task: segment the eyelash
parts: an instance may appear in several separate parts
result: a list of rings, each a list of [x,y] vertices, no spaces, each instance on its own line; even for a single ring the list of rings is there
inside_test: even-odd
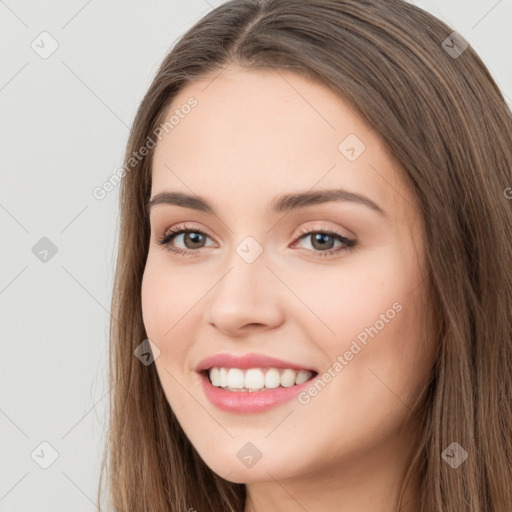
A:
[[[317,233],[330,236],[344,244],[344,246],[324,251],[311,250],[318,254],[319,257],[329,257],[334,256],[345,251],[349,252],[353,250],[356,244],[356,241],[345,237],[336,232],[322,229],[310,230],[304,228],[297,239],[297,241],[308,235],[317,234]],[[194,228],[189,228],[185,225],[178,225],[171,228],[157,239],[157,243],[160,245],[166,246],[166,249],[173,253],[181,255],[200,252],[197,250],[187,250],[178,248],[174,248],[169,244],[175,237],[181,234],[190,232],[197,233],[209,238],[209,236],[202,230]]]

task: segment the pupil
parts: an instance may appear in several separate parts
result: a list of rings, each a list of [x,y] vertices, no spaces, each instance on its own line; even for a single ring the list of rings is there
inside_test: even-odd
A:
[[[320,233],[316,233],[318,234],[315,234],[314,239],[313,246],[315,246],[315,243],[319,242],[319,247],[320,249],[324,249],[326,248],[326,244],[329,244],[329,240],[331,243],[333,239],[329,235]],[[324,239],[328,239],[326,243]]]
[[[192,242],[192,244],[197,244],[201,242],[202,235],[198,233],[193,233],[189,232],[187,235]]]

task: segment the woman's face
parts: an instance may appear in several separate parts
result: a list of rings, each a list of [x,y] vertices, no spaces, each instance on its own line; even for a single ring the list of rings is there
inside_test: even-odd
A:
[[[147,337],[161,350],[155,362],[165,395],[182,428],[206,464],[219,475],[236,483],[329,474],[339,470],[364,471],[404,455],[412,437],[399,431],[417,395],[431,374],[435,346],[424,342],[421,319],[426,312],[423,223],[415,201],[401,177],[399,168],[377,135],[354,110],[326,88],[288,71],[252,70],[230,67],[183,88],[165,117],[175,116],[161,135],[154,152],[151,198],[166,192],[193,196],[190,200],[156,202],[150,209],[151,237],[142,286],[142,308]],[[214,389],[196,369],[205,358],[219,354],[239,356],[251,353],[285,360],[285,364],[252,362],[239,369],[230,361],[216,363],[231,373],[229,383],[238,387],[248,374],[257,388],[271,367],[276,367],[278,378],[285,379],[285,387],[249,392]],[[294,374],[283,369],[291,366],[316,371],[311,381],[292,387]],[[299,200],[293,196],[340,190],[363,197],[345,195]],[[165,246],[156,242],[173,228],[184,229],[191,230],[177,235]],[[276,397],[284,390],[284,400],[265,407],[257,405],[267,397]],[[199,209],[198,195],[210,206]]]

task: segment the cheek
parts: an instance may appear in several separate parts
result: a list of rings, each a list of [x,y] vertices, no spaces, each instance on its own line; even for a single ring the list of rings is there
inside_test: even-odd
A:
[[[325,267],[314,274],[296,278],[294,290],[314,315],[302,315],[302,327],[327,356],[331,365],[337,361],[339,356],[345,356],[346,366],[343,371],[353,386],[367,387],[378,378],[369,370],[380,368],[382,380],[401,395],[412,389],[411,384],[422,381],[431,366],[434,346],[423,344],[422,319],[426,312],[426,304],[422,295],[425,282],[414,257],[406,249],[391,245],[379,251],[369,251],[365,257],[354,259],[339,267]]]
[[[197,376],[191,371],[190,351],[197,339],[196,332],[200,324],[202,304],[201,300],[213,284],[214,275],[207,280],[203,274],[195,273],[188,268],[170,264],[161,254],[149,254],[143,276],[141,287],[141,301],[143,320],[148,338],[158,346],[161,355],[154,361],[165,397],[188,435],[193,431],[193,418],[201,417],[205,410],[198,406],[196,401],[191,399],[191,395],[199,394]],[[195,438],[205,435],[201,432]]]
[[[297,319],[304,318],[303,326],[308,332],[313,328],[319,333],[311,339],[325,339],[322,343],[328,350],[343,347],[343,341],[356,336],[375,323],[384,315],[392,319],[400,306],[394,303],[400,302],[414,287],[417,279],[413,271],[407,271],[407,263],[397,250],[391,246],[348,257],[338,265],[326,266],[322,265],[315,269],[308,270],[291,268],[282,270],[286,282],[293,283],[293,291],[301,300],[299,307],[309,309],[306,315],[296,315]]]
[[[354,293],[342,299],[337,318],[334,314],[330,320],[338,336],[326,348],[334,362],[339,354],[344,356],[344,374],[350,388],[354,390],[354,397],[372,397],[386,409],[413,403],[418,391],[425,383],[432,369],[436,345],[423,330],[423,319],[427,312],[427,304],[424,298],[423,277],[411,263],[409,269],[404,261],[390,258],[389,263],[367,273],[364,279],[355,279],[352,283]]]
[[[189,267],[170,264],[165,255],[154,253],[148,255],[141,285],[141,304],[143,321],[147,336],[160,349],[160,355],[155,361],[165,391],[169,400],[173,396],[173,407],[180,393],[180,387],[175,379],[182,381],[183,376],[190,376],[190,351],[197,339],[197,332],[203,317],[204,297],[215,282],[217,276],[191,271]],[[180,400],[189,396],[185,394]]]
[[[180,269],[165,263],[159,255],[153,257],[149,254],[143,276],[141,288],[141,303],[143,319],[148,337],[153,337],[160,340],[171,339],[183,323],[187,321],[187,311],[199,300],[201,288],[195,285],[193,279],[189,274],[185,275]]]
[[[165,278],[159,278],[160,273],[157,266],[152,263],[149,256],[144,272],[141,287],[141,304],[143,320],[147,335],[152,340],[160,337],[164,333],[163,326],[165,318],[164,312],[168,309],[167,301],[173,296],[168,293],[164,293],[166,286]]]

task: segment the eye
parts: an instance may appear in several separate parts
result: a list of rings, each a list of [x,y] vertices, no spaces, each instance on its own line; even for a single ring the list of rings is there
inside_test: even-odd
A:
[[[190,228],[185,225],[177,225],[170,229],[163,235],[157,239],[157,244],[165,246],[171,252],[176,254],[191,255],[195,252],[194,256],[198,255],[198,249],[204,248],[205,240],[210,237],[200,229],[194,228]],[[348,238],[336,232],[323,229],[305,229],[301,231],[301,235],[294,245],[304,239],[311,238],[310,244],[313,249],[304,249],[313,252],[320,257],[327,257],[335,255],[344,251],[351,251],[356,244],[356,241]],[[175,247],[170,243],[183,235],[182,241],[185,245],[184,249]],[[335,242],[339,243],[338,247],[332,247]]]
[[[206,238],[209,238],[208,235],[199,229],[195,228],[190,228],[185,225],[178,225],[171,228],[163,235],[157,239],[157,243],[165,246],[170,251],[177,254],[189,254],[192,252],[198,252],[193,250],[203,248],[202,244]],[[185,244],[185,249],[176,248],[171,245],[171,242],[175,239],[182,236],[183,235],[182,239]]]
[[[310,238],[310,245],[319,257],[327,257],[334,256],[341,252],[354,250],[353,249],[356,244],[356,241],[348,238],[336,232],[323,229],[307,229],[307,228],[301,231],[302,236],[297,240],[299,241]],[[341,244],[335,249],[333,245],[337,241]]]

